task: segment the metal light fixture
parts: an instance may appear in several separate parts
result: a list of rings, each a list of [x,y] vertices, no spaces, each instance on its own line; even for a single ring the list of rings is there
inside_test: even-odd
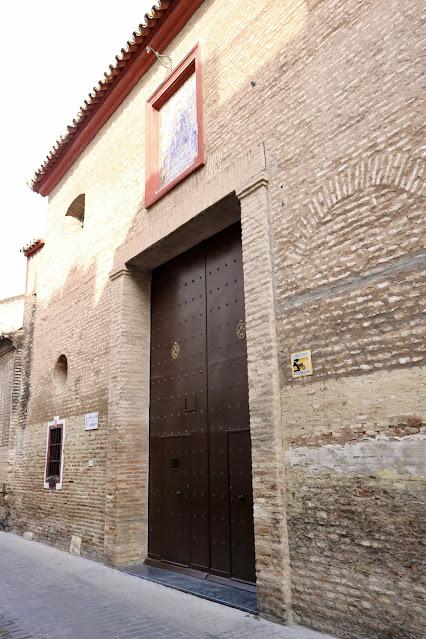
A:
[[[162,54],[160,54],[156,51],[150,46],[146,46],[146,52],[149,53],[151,52],[154,53],[161,65],[165,67],[167,70],[168,74],[172,72],[173,68],[172,60],[170,56]]]

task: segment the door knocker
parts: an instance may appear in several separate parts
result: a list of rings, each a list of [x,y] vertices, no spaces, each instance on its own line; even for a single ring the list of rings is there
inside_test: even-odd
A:
[[[244,320],[239,320],[236,327],[236,336],[241,340],[245,339],[246,335],[246,324]]]
[[[179,356],[181,352],[181,348],[178,342],[174,341],[171,348],[171,356],[173,360],[176,360]]]

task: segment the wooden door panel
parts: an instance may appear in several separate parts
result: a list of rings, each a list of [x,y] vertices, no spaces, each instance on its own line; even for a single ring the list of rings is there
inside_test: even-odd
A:
[[[209,564],[208,533],[208,464],[205,319],[205,266],[204,247],[198,246],[155,270],[152,279],[151,383],[150,428],[151,449],[154,453],[150,466],[159,462],[158,448],[162,447],[161,472],[155,469],[150,473],[150,517],[154,517],[155,525],[150,527],[150,535],[158,533],[161,540],[160,559],[206,570]],[[150,539],[149,548],[150,556],[157,559],[158,542]],[[158,509],[161,513],[161,525],[158,531]]]
[[[228,471],[226,432],[211,431],[209,435],[210,446],[209,448],[210,510],[211,554],[211,573],[228,578],[230,574],[230,527],[229,516]]]
[[[149,510],[148,515],[149,521],[148,550],[149,556],[155,559],[161,559],[162,555],[162,459],[162,438],[150,437],[149,480]]]
[[[211,521],[211,570],[217,574],[251,582],[255,582],[254,559],[253,511],[251,480],[251,447],[249,431],[247,360],[245,332],[244,295],[240,227],[238,223],[206,242],[206,293],[208,409],[208,422],[210,438],[210,499]]]
[[[208,572],[210,559],[209,554],[209,509],[208,505],[209,487],[208,483],[209,479],[208,474],[208,433],[204,431],[195,432],[195,428],[191,435],[191,489],[189,506],[190,512],[190,536],[191,540],[190,567],[204,572]]]
[[[209,427],[211,431],[249,428],[248,391],[246,365],[246,357],[231,358],[225,361],[215,362],[208,365],[208,385]]]
[[[184,436],[163,438],[162,473],[162,558],[185,565],[189,564],[190,550],[190,513],[188,505],[190,490],[190,436]]]
[[[231,431],[227,433],[228,445],[229,480],[231,555],[231,573],[233,578],[249,581],[255,581],[254,529],[253,524],[253,506],[251,464],[251,446],[249,429],[244,431]]]
[[[150,433],[149,556],[226,577],[254,582],[254,561],[247,367],[245,335],[244,296],[240,225],[236,224],[155,270],[152,279],[151,401],[150,412]]]

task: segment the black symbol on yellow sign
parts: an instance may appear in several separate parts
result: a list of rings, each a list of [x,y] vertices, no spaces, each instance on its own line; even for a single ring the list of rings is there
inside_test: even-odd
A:
[[[304,371],[305,369],[305,365],[297,358],[296,357],[293,361],[293,371],[295,372]]]
[[[291,354],[291,372],[293,378],[301,377],[311,375],[313,374],[313,369],[312,365],[311,352],[310,350],[306,350],[300,352]]]

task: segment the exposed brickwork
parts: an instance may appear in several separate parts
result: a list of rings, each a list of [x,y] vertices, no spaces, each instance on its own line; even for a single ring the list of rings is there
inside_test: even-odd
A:
[[[11,511],[10,507],[11,499],[10,491],[13,484],[14,464],[14,435],[19,417],[19,401],[22,383],[23,330],[12,333],[9,338],[0,341],[0,463],[0,528],[5,530],[9,527]]]
[[[424,445],[425,404],[424,327],[421,312],[425,294],[423,121],[420,6],[408,0],[251,0],[247,1],[206,0],[165,52],[177,63],[199,41],[203,60],[204,93],[205,165],[148,210],[144,210],[145,102],[164,78],[164,68],[154,65],[51,194],[45,248],[37,254],[38,280],[30,273],[25,325],[24,366],[19,425],[12,427],[8,486],[13,504],[13,526],[68,549],[72,538],[81,538],[81,553],[118,564],[144,558],[146,543],[146,510],[149,343],[149,274],[126,269],[126,262],[148,270],[236,220],[241,199],[253,460],[254,506],[259,605],[263,613],[289,619],[293,611],[301,622],[353,639],[420,639],[422,558],[418,522],[425,519],[424,476],[416,449]],[[55,414],[66,420],[63,491],[42,489],[47,423]],[[315,373],[311,378],[292,380],[289,364],[290,352],[311,348]],[[72,200],[85,193],[85,228],[65,214]],[[66,385],[60,389],[53,380],[54,364],[62,353],[70,363]],[[84,413],[99,410],[100,430],[84,432]]]
[[[331,431],[318,434],[314,434],[310,433],[297,435],[290,443],[295,446],[316,446],[326,444],[340,443],[344,444],[363,440],[376,435],[382,434],[389,438],[396,437],[404,437],[421,433],[426,426],[420,417],[402,415],[393,417],[392,422],[388,426],[375,424],[374,430],[366,430],[364,426],[357,425],[353,428],[343,427],[335,432]]]
[[[6,485],[7,475],[8,451],[11,408],[12,378],[13,373],[14,351],[12,342],[8,339],[4,340],[0,340],[0,529],[7,528],[9,517],[9,509],[6,497],[7,491]]]
[[[426,532],[424,522],[424,485],[416,481],[402,480],[391,482],[386,478],[378,480],[367,477],[338,477],[338,484],[332,475],[288,473],[293,495],[288,507],[294,610],[296,617],[319,629],[326,629],[333,625],[339,628],[339,636],[363,639],[407,639],[423,639],[426,620],[422,579],[426,568],[422,544]]]
[[[247,336],[250,421],[252,448],[253,487],[257,580],[259,608],[265,614],[291,621],[291,595],[288,578],[289,564],[285,507],[285,489],[279,393],[279,378],[273,283],[268,192],[265,176],[261,174],[236,191],[241,201],[241,217]]]
[[[425,269],[412,268],[411,270],[379,278],[367,285],[360,281],[356,288],[347,290],[330,290],[321,298],[307,300],[299,306],[287,307],[285,311],[279,313],[279,327],[286,340],[294,345],[293,351],[308,345],[315,351],[315,373],[325,379],[343,374],[352,375],[403,367],[408,369],[425,363],[425,346],[421,301],[424,290]],[[282,367],[287,383],[292,383],[288,352],[282,351]]]
[[[23,345],[24,370],[19,401],[19,422],[16,429],[16,470],[13,477],[13,498],[15,506],[12,519],[13,527],[20,532],[31,531],[36,536],[68,550],[72,534],[83,536],[86,542],[85,552],[88,556],[103,554],[105,486],[105,447],[106,425],[105,393],[96,389],[101,370],[96,364],[89,346],[94,347],[94,336],[98,338],[98,353],[107,346],[100,316],[92,309],[84,295],[80,296],[80,307],[63,305],[64,311],[62,322],[53,317],[46,334],[45,326],[50,316],[43,299],[43,290],[38,283],[46,272],[40,262],[44,257],[43,250],[29,261],[29,280],[25,310],[25,337]],[[55,414],[65,419],[65,460],[62,492],[43,489],[47,433],[47,423]],[[88,341],[84,354],[89,372],[87,382],[94,390],[93,395],[81,382],[81,362],[76,362],[73,347],[82,356],[80,337],[84,328]],[[53,373],[56,361],[62,353],[67,354],[69,370],[67,382],[64,387],[55,383]],[[84,432],[84,412],[99,410],[99,431]],[[79,328],[70,320],[76,311],[80,318]],[[62,294],[54,302],[57,308],[62,303]],[[78,291],[79,274],[73,288]],[[82,405],[83,400],[87,402],[84,411]],[[93,460],[93,466],[89,465],[89,460]],[[67,328],[73,325],[73,331]]]
[[[10,418],[12,382],[14,351],[12,342],[8,339],[0,341],[0,449],[8,450]],[[0,481],[5,477],[0,469]]]
[[[107,451],[107,486],[105,510],[105,552],[107,560],[116,565],[127,564],[146,556],[148,525],[148,443],[149,421],[149,356],[146,347],[150,338],[150,272],[139,272],[124,270],[113,275],[111,285],[112,317],[111,330],[109,408],[109,421]],[[130,381],[128,377],[129,369],[133,373]]]

